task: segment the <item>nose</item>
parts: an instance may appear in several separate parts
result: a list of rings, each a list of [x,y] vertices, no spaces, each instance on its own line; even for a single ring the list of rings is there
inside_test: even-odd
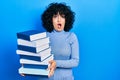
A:
[[[61,16],[59,14],[57,20],[59,23],[61,20]]]

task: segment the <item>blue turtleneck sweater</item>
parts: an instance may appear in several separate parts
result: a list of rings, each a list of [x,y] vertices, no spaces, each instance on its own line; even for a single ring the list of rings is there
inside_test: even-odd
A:
[[[54,54],[54,59],[56,62],[57,67],[55,71],[53,76],[49,78],[41,78],[38,80],[74,80],[73,74],[72,72],[72,68],[77,66],[79,62],[79,49],[78,40],[75,34],[70,32],[66,32],[64,31],[58,32],[54,30],[51,33],[47,32],[47,36],[50,37],[50,45],[52,50],[51,53]]]

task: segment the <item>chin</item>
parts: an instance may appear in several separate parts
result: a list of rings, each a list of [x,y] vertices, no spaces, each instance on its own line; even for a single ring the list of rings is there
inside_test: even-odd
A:
[[[56,30],[60,32],[64,30]]]

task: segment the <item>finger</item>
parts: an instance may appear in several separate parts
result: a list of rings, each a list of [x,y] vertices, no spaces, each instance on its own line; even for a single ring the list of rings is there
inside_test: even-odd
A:
[[[56,62],[53,60],[49,61],[49,62],[52,67],[56,67]]]
[[[47,70],[51,70],[52,66],[50,64],[47,69]]]
[[[52,68],[49,73],[48,77],[51,77],[54,73],[54,69]]]
[[[49,63],[52,64],[53,62],[53,60],[50,60]]]
[[[48,77],[50,77],[54,74],[54,70],[51,70],[49,73]]]
[[[48,77],[50,77],[52,73],[52,69],[51,71],[50,69]]]
[[[23,73],[19,75],[24,76],[25,76]]]
[[[52,71],[50,76],[52,76],[54,73],[54,71]]]
[[[47,69],[48,70],[50,70],[52,65],[52,61],[49,61],[49,65]]]

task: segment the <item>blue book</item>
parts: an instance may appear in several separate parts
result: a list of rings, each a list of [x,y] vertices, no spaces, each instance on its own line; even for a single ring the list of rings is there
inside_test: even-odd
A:
[[[34,53],[20,50],[16,50],[16,52],[19,56],[20,54],[20,58],[24,59],[35,60],[36,60],[39,61],[37,60],[42,61],[45,59],[50,55],[51,55],[51,48],[47,48],[49,49],[46,49],[38,53]],[[36,58],[37,59],[35,59],[35,58]]]
[[[37,69],[29,68],[25,68],[21,67],[20,69],[19,67],[19,73],[22,74],[37,75],[46,76],[48,76],[49,72],[48,70],[44,69]]]
[[[29,68],[38,69],[47,69],[48,67],[47,63],[46,65],[41,65],[29,64],[23,64],[24,69],[25,68]]]
[[[46,36],[46,32],[42,32],[35,30],[28,30],[30,31],[26,31],[17,33],[17,38],[26,40],[31,41],[32,41],[39,39],[47,37]]]
[[[40,65],[49,65],[49,61],[53,60],[54,58],[53,54],[51,54],[51,56],[40,62],[40,61],[31,60],[25,59],[20,59],[20,63],[23,64],[27,64]]]
[[[37,53],[48,48],[49,48],[49,44],[44,44],[46,45],[43,45],[39,47],[33,47],[21,45],[17,45],[18,49],[21,50],[31,52]]]
[[[36,56],[24,55],[20,55],[21,60],[22,59],[25,59],[37,61],[42,61],[51,56],[51,54],[46,55],[42,56],[45,58],[41,58],[41,56]]]
[[[19,55],[27,55],[36,56],[40,57],[38,56],[44,57],[46,55],[51,53],[51,47],[50,47],[46,49],[37,53],[30,52],[21,50],[16,50],[16,53]]]

